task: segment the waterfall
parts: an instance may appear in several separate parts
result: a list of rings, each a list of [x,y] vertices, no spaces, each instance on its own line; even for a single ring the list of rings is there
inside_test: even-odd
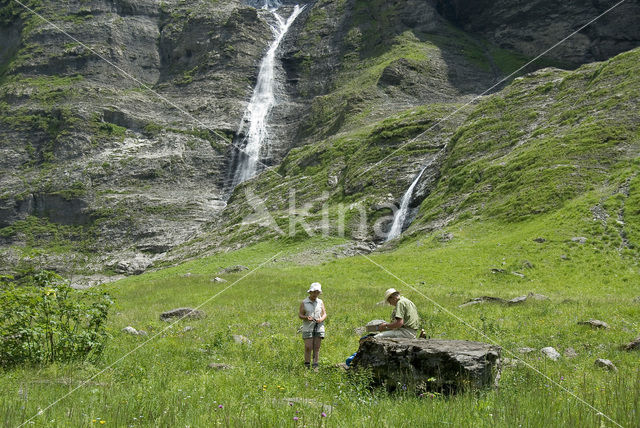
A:
[[[401,201],[399,210],[396,213],[390,230],[387,235],[386,241],[389,241],[398,237],[402,232],[409,208],[409,204],[415,187],[428,166],[432,164],[430,161],[419,173],[405,193]]]
[[[276,102],[274,93],[275,79],[276,51],[291,25],[304,8],[297,5],[287,20],[283,19],[276,11],[280,4],[278,0],[263,0],[261,9],[268,9],[273,15],[276,21],[270,26],[275,37],[260,65],[257,83],[238,130],[236,134],[242,138],[238,143],[234,142],[235,147],[242,148],[238,153],[238,159],[232,181],[233,187],[257,175],[262,150],[268,142],[268,128],[267,119]]]

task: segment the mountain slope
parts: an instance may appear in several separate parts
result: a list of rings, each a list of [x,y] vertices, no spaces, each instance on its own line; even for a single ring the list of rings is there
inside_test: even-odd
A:
[[[473,172],[458,163],[480,155],[468,146],[474,132],[506,141],[484,148],[497,153],[521,139],[529,141],[553,112],[540,111],[536,119],[525,110],[541,109],[546,95],[553,98],[556,88],[535,96],[517,84],[475,106],[462,106],[528,61],[526,55],[497,47],[508,45],[483,31],[483,17],[464,12],[465,2],[323,0],[308,3],[283,43],[277,80],[279,107],[272,116],[272,169],[237,189],[227,202],[229,168],[234,148],[229,146],[252,90],[261,58],[272,35],[269,26],[272,15],[238,1],[224,2],[70,1],[63,4],[33,0],[28,4],[59,28],[50,26],[12,2],[2,1],[0,32],[7,43],[0,51],[0,242],[5,271],[27,270],[34,266],[79,273],[138,273],[150,267],[239,246],[289,230],[290,188],[296,189],[296,217],[312,223],[307,230],[321,229],[371,244],[382,239],[397,201],[424,163],[434,163],[418,187],[413,206],[425,199],[416,227],[439,227],[479,207],[460,192],[460,181]],[[547,196],[541,209],[528,207],[505,186],[491,200],[478,196],[481,186],[495,185],[505,177],[498,174],[473,186],[469,182],[463,190],[496,207],[519,205],[519,219],[576,195],[596,173],[573,185],[552,205]],[[612,137],[600,128],[604,115],[590,127],[553,122],[548,138],[556,127],[566,139],[589,134],[596,140]],[[626,43],[609,43],[621,37],[609,20],[590,43],[593,49],[601,42],[611,53],[636,42],[631,32]],[[581,19],[572,8],[562,7],[556,20],[572,27]],[[262,198],[273,222],[260,220],[265,210],[247,203],[247,191]],[[527,68],[587,61],[558,55]],[[593,99],[612,99],[606,82],[594,81]],[[509,130],[499,133],[503,97],[515,110],[504,117]],[[520,16],[538,22],[540,15],[514,6]],[[539,87],[565,73],[540,75]],[[623,124],[622,135],[634,146],[633,130]],[[622,109],[624,114],[630,106],[591,105],[591,109]],[[522,119],[533,129],[522,134],[516,125]],[[636,83],[628,80],[628,87],[615,89],[635,93]],[[478,123],[480,115],[493,115],[493,123]],[[321,226],[325,204],[330,226]],[[464,31],[454,25],[485,35],[487,40]],[[292,3],[286,1],[280,12],[287,15]],[[526,39],[526,32],[513,35],[512,40]],[[67,38],[60,29],[84,43]],[[633,6],[624,12],[634,17]]]

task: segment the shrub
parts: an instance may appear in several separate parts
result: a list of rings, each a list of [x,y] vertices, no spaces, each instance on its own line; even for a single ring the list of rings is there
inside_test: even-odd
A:
[[[0,367],[6,368],[22,364],[45,364],[57,361],[62,362],[76,360],[95,360],[101,355],[108,337],[105,329],[105,325],[112,300],[106,293],[73,290],[59,275],[49,271],[40,271],[26,278],[19,284],[10,277],[0,277]]]

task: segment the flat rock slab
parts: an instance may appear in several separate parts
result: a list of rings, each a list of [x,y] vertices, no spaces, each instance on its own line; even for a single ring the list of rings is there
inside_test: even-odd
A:
[[[428,390],[449,393],[469,387],[474,388],[488,387],[495,383],[501,354],[501,347],[483,343],[460,340],[380,338],[374,338],[361,342],[358,352],[351,365],[355,371],[362,368],[372,370],[374,384],[384,385],[390,390],[407,387],[421,391]]]
[[[217,272],[218,275],[228,274],[241,272],[249,269],[248,268],[248,267],[241,265],[237,265],[225,268],[224,268]]]
[[[160,319],[164,321],[168,321],[174,318],[181,318],[198,319],[203,318],[207,315],[202,311],[186,307],[184,308],[178,308],[165,312],[160,315]]]
[[[533,293],[532,292],[525,295],[519,296],[508,300],[499,297],[491,296],[483,296],[472,299],[462,304],[458,307],[464,307],[483,303],[490,302],[511,305],[523,303],[529,299],[538,300],[548,300],[548,297],[544,295]]]
[[[578,324],[581,325],[588,325],[594,328],[610,329],[609,325],[605,322],[598,320],[594,319],[590,319],[586,321],[579,321]]]

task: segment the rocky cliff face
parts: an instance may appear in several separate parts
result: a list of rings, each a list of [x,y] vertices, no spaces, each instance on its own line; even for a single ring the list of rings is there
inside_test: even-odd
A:
[[[572,33],[610,9],[614,8],[608,13],[550,52],[548,56],[569,64],[575,65],[604,60],[623,52],[637,47],[640,41],[640,28],[637,24],[637,20],[640,15],[640,4],[635,1],[622,1],[584,0],[565,2],[538,0],[525,2],[476,0],[437,0],[437,7],[441,14],[465,30],[482,36],[500,47],[517,51],[532,57],[551,47]]]
[[[277,143],[266,162],[277,167],[227,194],[232,141],[257,78],[258,66],[272,35],[269,25],[273,17],[256,3],[239,1],[81,1],[47,2],[31,0],[28,5],[54,25],[50,25],[13,2],[1,1],[0,46],[0,240],[4,271],[22,270],[32,264],[61,271],[136,273],[156,264],[249,243],[274,233],[259,225],[244,227],[239,223],[257,207],[247,202],[247,190],[262,196],[266,208],[282,223],[287,216],[289,187],[299,188],[298,204],[329,205],[337,217],[337,204],[350,204],[352,210],[367,213],[367,230],[347,227],[356,239],[371,239],[371,230],[399,197],[424,162],[437,159],[419,187],[416,207],[438,183],[446,148],[470,111],[458,109],[537,53],[548,42],[607,6],[594,1],[584,7],[559,5],[551,15],[552,2],[539,1],[537,8],[502,1],[479,6],[481,2],[396,0],[320,0],[308,3],[279,50],[278,108],[272,116],[270,132]],[[599,59],[637,45],[636,27],[622,28],[611,16],[552,54],[561,62],[578,63]],[[624,7],[624,20],[639,17],[636,3]],[[284,1],[280,13],[287,16],[294,1]],[[317,209],[304,218],[317,221]],[[347,220],[357,223],[353,212]]]

